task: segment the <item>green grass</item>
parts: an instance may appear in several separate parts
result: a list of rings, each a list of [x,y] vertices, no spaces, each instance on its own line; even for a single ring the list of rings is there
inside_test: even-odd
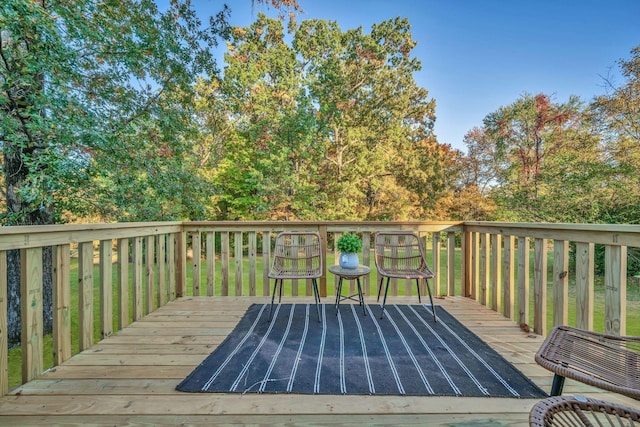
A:
[[[627,299],[627,335],[640,335],[640,285],[631,278],[628,282]],[[72,354],[77,354],[79,349],[78,340],[79,329],[78,318],[78,275],[77,258],[72,258],[70,275],[71,293]],[[594,330],[604,331],[604,288],[602,278],[596,276],[594,308]],[[9,387],[11,388],[21,384],[21,366],[22,358],[20,346],[9,350]],[[94,342],[98,342],[100,338],[99,287],[98,283],[99,271],[97,265],[94,269],[94,294],[95,298],[94,309]],[[550,255],[547,297],[547,323],[549,330],[553,324],[553,283],[551,269],[552,258]],[[44,368],[47,369],[53,366],[53,344],[51,334],[44,337]],[[569,325],[575,325],[575,281],[570,274],[569,285]],[[118,331],[118,311],[117,270],[114,264],[113,275],[114,288],[113,293],[113,330]],[[433,293],[443,294],[446,290],[446,250],[442,249],[441,257],[439,293],[432,286]],[[376,270],[372,268],[368,287],[363,283],[366,295],[376,295],[378,280]],[[461,295],[461,251],[456,249],[456,295]],[[249,295],[249,262],[246,257],[243,261],[243,284],[242,295]],[[262,266],[260,259],[257,264],[256,281],[256,295],[263,295]],[[404,280],[397,284],[397,295],[404,295],[407,288],[411,294],[415,294],[415,282],[405,285]],[[233,261],[231,259],[229,283],[229,295],[235,295],[235,275]],[[221,267],[219,262],[216,262],[216,274],[215,295],[221,295]],[[206,294],[206,264],[202,263],[200,272],[201,294]],[[533,273],[530,272],[530,315],[529,324],[533,323]],[[327,296],[335,295],[334,278],[332,274],[327,275]],[[191,284],[192,268],[187,268],[187,295],[193,295]],[[301,279],[298,283],[298,295],[306,295],[306,284]],[[129,320],[133,318],[133,304],[131,300],[132,291],[130,286],[129,293]],[[291,295],[292,282],[285,282],[284,295]],[[327,266],[334,264],[334,257],[331,252],[326,259]],[[146,300],[146,291],[143,286],[142,306]],[[432,259],[430,251],[427,251],[427,261]],[[533,252],[531,254],[531,266],[533,266]],[[491,294],[487,298],[491,307]],[[129,271],[131,280],[132,269],[130,264]],[[157,308],[156,300],[153,309]],[[516,301],[515,313],[518,310]]]

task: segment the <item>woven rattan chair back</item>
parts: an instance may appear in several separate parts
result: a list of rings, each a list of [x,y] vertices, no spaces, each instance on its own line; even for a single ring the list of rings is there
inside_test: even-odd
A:
[[[320,311],[319,307],[320,299],[318,291],[317,280],[323,275],[324,263],[320,234],[316,232],[282,232],[277,235],[273,255],[273,262],[268,277],[274,280],[274,284],[269,319],[271,319],[271,311],[273,307],[276,291],[279,285],[279,304],[282,296],[283,281],[293,279],[310,279],[312,283],[318,316],[320,322]]]
[[[434,321],[437,321],[436,314],[430,287],[428,280],[435,276],[427,265],[425,251],[418,236],[411,232],[377,232],[375,238],[375,262],[379,278],[378,301],[380,297],[384,278],[387,279],[382,307],[381,318],[383,317],[389,285],[391,278],[400,279],[415,279],[420,303],[420,280],[424,280],[426,285],[434,315]]]

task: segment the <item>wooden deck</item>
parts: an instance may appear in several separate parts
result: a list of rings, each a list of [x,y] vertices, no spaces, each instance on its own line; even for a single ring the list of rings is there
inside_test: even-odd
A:
[[[215,425],[226,424],[281,425],[371,425],[528,426],[528,412],[536,400],[522,399],[434,397],[222,394],[191,394],[174,391],[175,386],[199,364],[229,333],[251,303],[266,302],[267,298],[237,297],[194,297],[174,301],[27,384],[0,399],[0,426],[79,425]],[[535,364],[533,355],[543,341],[541,337],[524,333],[515,323],[483,306],[461,296],[435,300],[545,390],[549,391],[552,375]],[[567,380],[565,394],[576,393],[637,407],[639,402]],[[390,303],[417,303],[416,298],[394,297]],[[312,298],[291,298],[284,298],[283,302],[312,301]]]

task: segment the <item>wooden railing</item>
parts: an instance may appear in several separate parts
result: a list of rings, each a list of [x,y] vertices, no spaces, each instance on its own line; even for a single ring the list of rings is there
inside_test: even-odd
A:
[[[0,396],[8,393],[7,292],[7,251],[19,249],[21,269],[22,383],[33,380],[46,369],[43,362],[43,250],[52,249],[53,309],[53,366],[71,358],[73,347],[81,351],[176,298],[186,296],[239,296],[270,295],[268,275],[273,241],[277,232],[288,230],[311,230],[320,232],[327,262],[335,262],[335,242],[341,233],[349,232],[361,234],[363,245],[360,262],[372,266],[371,280],[365,281],[365,294],[377,295],[377,285],[372,246],[373,233],[382,230],[409,230],[420,234],[427,248],[432,268],[436,274],[432,287],[437,295],[461,295],[473,298],[523,325],[542,335],[547,331],[547,310],[553,310],[552,324],[569,324],[569,313],[575,313],[577,327],[594,329],[594,244],[605,245],[606,258],[604,312],[605,331],[623,335],[626,330],[626,247],[640,247],[640,226],[487,223],[481,222],[171,222],[7,227],[0,229]],[[569,267],[569,242],[575,242],[575,299],[570,301],[568,295]],[[287,289],[288,295],[312,295],[310,284],[293,281]],[[392,295],[411,294],[413,284],[395,281],[390,290]],[[320,280],[320,294],[326,296],[334,291],[326,273]],[[547,294],[548,274],[552,274],[551,299]],[[78,331],[72,331],[71,319],[78,317]],[[78,305],[72,306],[72,291],[77,294]],[[550,252],[552,265],[547,267]]]
[[[553,224],[464,222],[465,294],[492,308],[543,335],[548,331],[547,311],[552,309],[552,325],[569,324],[569,314],[574,311],[576,327],[590,330],[603,328],[604,332],[616,335],[626,335],[627,323],[627,247],[640,247],[640,225]],[[604,312],[603,325],[594,325],[594,287],[595,245],[604,245]],[[569,271],[569,244],[574,243],[575,271]],[[575,282],[575,299],[569,300],[569,279]],[[530,274],[530,250],[533,250],[533,272]],[[530,308],[533,304],[533,319],[530,319]],[[550,271],[552,283],[548,283]],[[552,295],[546,295],[550,287]]]

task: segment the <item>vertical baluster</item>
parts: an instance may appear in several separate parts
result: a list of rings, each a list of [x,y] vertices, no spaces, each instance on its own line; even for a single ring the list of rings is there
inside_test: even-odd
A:
[[[447,251],[448,255],[447,260],[447,287],[446,294],[450,296],[455,295],[455,263],[456,265],[455,247],[456,237],[454,232],[447,232],[448,239],[447,246]]]
[[[578,242],[576,245],[576,326],[582,329],[593,330],[594,300],[594,283],[595,245],[592,243],[584,243]]]
[[[510,319],[514,319],[515,309],[514,304],[515,259],[515,236],[505,236],[504,243],[504,257],[503,266],[504,270],[503,283],[503,315]]]
[[[100,335],[102,339],[111,336],[113,332],[113,295],[112,260],[113,256],[112,249],[112,240],[102,240],[100,243],[100,250],[99,281],[100,285],[99,289],[100,295]]]
[[[129,238],[118,239],[117,247],[118,261],[118,326],[120,330],[129,325]]]
[[[616,335],[626,335],[626,292],[627,246],[607,245],[605,247],[605,333]]]
[[[529,309],[529,303],[530,283],[529,274],[530,266],[530,245],[528,237],[519,237],[518,240],[518,322],[521,325],[528,325],[530,320]]]
[[[568,304],[569,300],[568,285],[568,242],[561,240],[554,240],[554,258],[553,265],[554,295],[553,299],[554,303],[553,319],[554,325],[568,325]]]
[[[79,244],[79,259],[78,266],[79,288],[79,325],[80,329],[79,340],[79,349],[82,351],[90,347],[93,343],[93,326],[94,322],[93,309],[94,294],[93,253],[93,242],[85,242]]]
[[[215,232],[210,231],[206,233],[206,246],[207,282],[207,296],[215,296]]]
[[[534,244],[534,329],[537,334],[546,335],[547,323],[547,261],[548,257],[547,250],[547,239],[536,238]]]

